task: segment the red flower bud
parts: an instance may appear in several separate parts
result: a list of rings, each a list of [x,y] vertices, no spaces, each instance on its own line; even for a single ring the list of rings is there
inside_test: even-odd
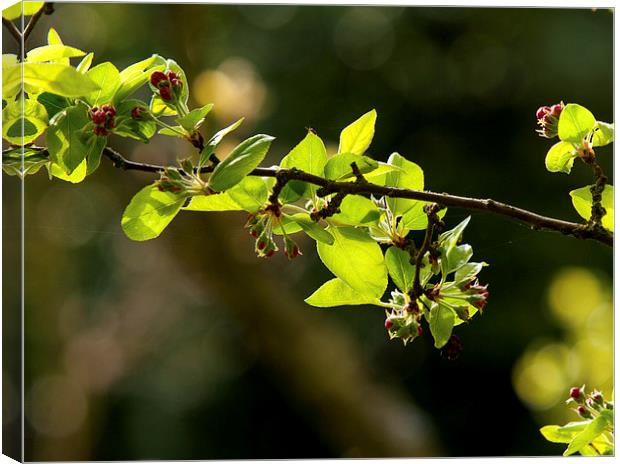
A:
[[[257,249],[260,250],[264,249],[266,245],[266,242],[262,241],[259,241],[257,244]]]
[[[93,122],[94,123],[98,125],[101,124],[105,123],[106,119],[106,114],[104,111],[97,109],[97,110],[93,112],[91,110],[91,118]]]
[[[551,108],[547,106],[541,106],[536,112],[536,118],[540,120],[541,119],[543,119],[546,115],[546,114],[550,112]]]
[[[275,250],[273,249],[271,249],[265,253],[266,258],[267,257],[271,257],[275,254]]]
[[[134,107],[131,112],[131,115],[132,119],[141,119],[142,114],[144,110],[140,107]]]
[[[387,330],[389,330],[393,327],[393,323],[391,319],[387,318],[389,319],[386,319],[384,325]]]
[[[159,92],[162,99],[168,101],[172,99],[172,97],[171,92],[169,87],[163,87],[159,89]]]
[[[160,71],[156,71],[152,73],[150,77],[150,81],[153,86],[157,87],[160,81],[165,80],[167,79],[167,75]]]
[[[586,418],[591,418],[592,416],[592,414],[587,409],[584,405],[579,405],[576,410],[576,411],[581,417]]]
[[[102,106],[101,110],[105,112],[108,116],[113,117],[116,115],[116,111],[113,106],[112,106],[108,104]]]
[[[583,394],[582,389],[578,387],[574,387],[570,389],[570,397],[576,400],[582,398]]]
[[[559,118],[560,115],[563,109],[563,106],[560,104],[556,104],[551,107],[549,112],[551,116],[558,118]]]
[[[110,119],[107,119],[104,125],[105,128],[107,129],[111,129],[115,127],[115,122],[113,118],[108,118]]]
[[[423,334],[423,330],[422,325],[418,325],[417,332],[418,336],[421,336]]]
[[[98,136],[107,136],[108,134],[108,132],[105,127],[95,126],[93,129],[93,133]]]
[[[177,74],[173,71],[168,71],[167,76],[168,79],[170,80],[177,79]]]

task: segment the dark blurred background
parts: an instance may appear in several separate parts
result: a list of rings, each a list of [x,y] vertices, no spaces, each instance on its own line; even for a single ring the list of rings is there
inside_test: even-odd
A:
[[[536,232],[505,218],[451,208],[445,218],[450,227],[472,213],[465,239],[474,247],[474,258],[492,265],[480,274],[492,292],[484,315],[457,329],[465,350],[456,362],[440,358],[428,333],[407,347],[386,337],[383,311],[371,308],[320,310],[306,306],[302,300],[331,276],[320,262],[310,241],[302,242],[303,257],[290,263],[281,255],[265,261],[255,258],[242,213],[181,213],[157,241],[131,243],[120,230],[120,214],[134,193],[154,178],[146,174],[117,171],[104,159],[100,169],[79,186],[48,178],[43,170],[25,184],[26,460],[200,459],[516,455],[560,455],[563,446],[547,443],[537,430],[542,425],[577,419],[562,403],[570,386],[583,384],[612,391],[612,254],[610,248],[553,233]],[[251,134],[262,132],[277,136],[266,164],[276,163],[313,127],[334,152],[340,129],[373,107],[379,114],[371,155],[382,161],[396,150],[425,169],[427,189],[504,201],[548,215],[578,221],[567,192],[591,183],[591,172],[578,162],[571,176],[546,172],[543,159],[552,142],[535,135],[535,108],[560,101],[584,104],[600,120],[613,121],[612,14],[609,10],[563,9],[167,5],[57,3],[55,14],[41,18],[28,47],[43,45],[49,27],[55,27],[66,44],[95,53],[95,63],[111,60],[120,68],[156,53],[176,59],[188,75],[193,105],[216,104],[206,129],[212,132],[245,115],[246,121],[222,151]],[[4,312],[18,313],[19,179],[3,176]],[[133,160],[167,163],[191,153],[191,147],[159,135],[147,146],[112,137],[109,144]],[[9,408],[20,387],[5,376],[5,427],[18,425],[18,411]],[[612,148],[596,151],[607,173],[612,175]],[[15,49],[3,31],[5,52]]]

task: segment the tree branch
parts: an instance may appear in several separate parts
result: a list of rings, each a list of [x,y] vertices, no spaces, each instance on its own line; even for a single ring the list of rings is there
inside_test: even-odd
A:
[[[280,177],[287,180],[298,180],[322,187],[319,194],[324,196],[333,193],[361,195],[370,195],[409,199],[438,203],[443,206],[490,212],[517,220],[528,225],[534,230],[545,230],[554,231],[581,239],[591,239],[609,246],[613,246],[613,234],[600,227],[594,227],[590,224],[581,224],[545,216],[520,208],[491,199],[478,199],[428,191],[421,191],[392,187],[388,187],[370,183],[342,182],[327,179],[295,169],[275,168],[259,168],[253,170],[249,175],[265,177]],[[106,146],[102,154],[112,161],[114,166],[121,169],[145,172],[158,173],[164,170],[164,166],[135,162],[126,159],[121,154]],[[206,166],[200,169],[201,174],[212,172],[214,166]],[[45,148],[31,146],[30,148],[42,150],[46,152]]]

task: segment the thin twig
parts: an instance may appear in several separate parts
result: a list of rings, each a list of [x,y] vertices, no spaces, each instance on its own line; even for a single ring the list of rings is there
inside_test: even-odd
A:
[[[420,248],[417,252],[415,262],[415,273],[413,285],[410,292],[410,296],[413,301],[417,300],[424,293],[424,289],[420,282],[420,272],[424,256],[430,249],[434,232],[435,232],[436,224],[440,221],[436,213],[442,208],[436,203],[424,206],[425,212],[427,215],[428,221],[426,230],[424,240]]]
[[[29,36],[40,18],[47,10],[45,3],[43,7],[38,10],[30,19],[24,30],[23,35],[23,43],[25,44]]]
[[[6,19],[3,16],[2,20],[3,24],[7,29],[19,45],[20,44],[21,44],[22,37],[21,33],[17,27],[13,22],[13,21]]]
[[[535,230],[544,230],[555,231],[581,239],[591,239],[613,247],[613,234],[604,229],[585,224],[581,224],[545,216],[520,208],[491,199],[478,199],[428,191],[423,191],[383,186],[371,183],[341,182],[327,179],[295,169],[273,168],[256,168],[248,175],[264,177],[274,177],[281,176],[291,180],[296,180],[312,184],[321,187],[317,193],[324,196],[333,193],[360,195],[370,195],[409,199],[437,203],[443,206],[490,212],[517,220],[528,225]],[[106,147],[102,154],[112,161],[115,167],[125,170],[158,173],[164,170],[164,166],[129,161],[113,149]],[[214,166],[206,166],[200,169],[201,174],[212,172]],[[46,148],[30,146],[29,148],[46,152]]]

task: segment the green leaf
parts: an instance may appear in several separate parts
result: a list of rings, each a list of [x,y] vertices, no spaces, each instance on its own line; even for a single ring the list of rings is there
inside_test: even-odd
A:
[[[426,230],[428,223],[428,217],[424,210],[424,206],[432,203],[421,201],[416,201],[414,205],[405,213],[404,213],[398,226],[411,230]],[[447,212],[447,208],[444,208],[437,213],[437,215],[440,219],[444,217]]]
[[[379,221],[381,214],[376,204],[368,198],[356,195],[349,195],[345,197],[340,206],[340,213],[334,215],[332,218],[336,221],[343,224],[359,226],[370,225],[375,224]]]
[[[451,247],[447,253],[442,257],[441,264],[444,275],[448,274],[459,269],[465,265],[473,255],[473,250],[471,246],[467,244]]]
[[[142,241],[152,239],[158,237],[176,215],[184,204],[186,197],[169,192],[163,192],[158,189],[156,185],[150,185],[145,187],[134,196],[125,210],[122,217],[121,224],[124,231],[128,238],[138,241]]]
[[[13,5],[3,10],[2,13],[3,18],[9,20],[13,20],[21,18],[22,14],[22,5],[23,7],[23,16],[31,16],[38,12],[44,5],[45,2],[41,2],[19,1]]]
[[[368,148],[374,136],[375,125],[377,114],[374,109],[359,118],[348,126],[341,132],[338,153],[352,153],[358,155],[362,155]]]
[[[232,199],[229,191],[216,194],[208,195],[194,196],[186,207],[183,207],[184,210],[193,211],[241,211],[244,209]]]
[[[226,159],[217,164],[209,180],[209,185],[213,190],[218,191],[226,190],[235,185],[259,165],[265,157],[271,143],[274,138],[263,134],[259,134],[247,139],[237,146],[229,155]]]
[[[438,241],[439,245],[444,253],[448,253],[451,248],[454,247],[461,237],[471,218],[471,215],[464,219],[464,220],[451,230],[444,232],[439,236]]]
[[[596,439],[601,434],[605,431],[606,427],[611,424],[605,416],[601,415],[596,417],[580,432],[575,436],[569,444],[568,448],[564,451],[563,455],[568,456],[580,450]]]
[[[593,146],[595,147],[608,145],[614,141],[614,124],[597,121],[594,129]]]
[[[274,223],[272,230],[274,234],[279,235],[284,235],[284,233],[291,235],[299,232],[303,230],[300,224],[294,220],[291,216],[285,215],[280,215],[280,225],[275,225]]]
[[[437,304],[432,306],[430,313],[430,319],[429,324],[431,333],[435,341],[434,346],[437,348],[441,348],[447,343],[451,336],[453,328],[455,324],[455,312],[449,307],[440,302]]]
[[[458,283],[471,278],[477,275],[482,269],[484,267],[488,266],[488,264],[484,262],[479,263],[469,263],[465,264],[456,270],[454,277],[454,281]]]
[[[354,177],[351,166],[351,163],[355,162],[362,174],[368,173],[378,168],[378,162],[370,158],[349,153],[343,153],[330,158],[327,162],[324,169],[326,178],[333,180],[343,181]]]
[[[58,113],[72,105],[71,100],[67,98],[47,92],[43,92],[37,96],[37,100],[44,106],[47,112],[48,118],[50,119]]]
[[[172,126],[169,128],[163,128],[158,131],[158,134],[163,135],[185,139],[187,135],[184,128],[181,126]]]
[[[225,128],[217,132],[207,143],[202,151],[201,150],[199,165],[201,166],[207,163],[211,154],[212,154],[224,137],[229,133],[235,130],[243,122],[244,118],[239,119],[239,120]]]
[[[545,163],[547,170],[551,172],[563,172],[567,174],[571,172],[575,158],[578,156],[573,144],[568,142],[560,141],[552,146],[547,153]]]
[[[345,282],[339,278],[335,278],[326,282],[304,301],[308,304],[317,307],[330,307],[350,305],[379,304],[379,299],[363,295],[359,293],[352,288]]]
[[[331,246],[334,242],[334,236],[310,218],[309,214],[302,213],[298,213],[289,217],[301,227],[306,234],[318,242],[321,242]]]
[[[573,205],[576,210],[581,217],[587,220],[590,220],[593,201],[592,200],[592,195],[590,191],[591,186],[587,186],[571,191],[570,194]],[[613,232],[614,230],[614,189],[612,185],[606,185],[602,193],[601,205],[605,208],[606,213],[602,218],[602,223],[603,227]]]
[[[48,92],[62,96],[69,97],[78,97],[85,96],[97,90],[100,87],[88,77],[70,66],[58,63],[42,63],[38,64],[30,63],[26,63],[22,66],[24,71],[23,78],[26,92],[31,93],[35,93]],[[17,76],[18,80],[21,72],[20,65],[7,68],[3,73],[3,94],[4,96],[5,80],[10,80]]]
[[[14,55],[3,55],[2,82],[2,98],[7,101],[13,98],[21,90],[22,82],[22,64],[17,62],[16,55],[13,63],[13,59]]]
[[[422,170],[417,164],[410,161],[397,153],[393,153],[388,160],[388,164],[396,166],[401,169],[390,172],[386,174],[386,183],[388,186],[415,190],[424,190],[424,175]],[[420,202],[413,200],[398,198],[386,198],[388,206],[394,216],[401,216]]]
[[[322,261],[329,270],[359,293],[365,296],[373,298],[381,298],[387,286],[387,271],[380,246],[363,230],[350,227],[339,228],[331,227],[327,230],[335,237],[332,246],[322,242],[317,242],[318,253]]]
[[[156,116],[176,116],[177,114],[176,110],[168,105],[157,95],[153,95],[151,99],[149,107],[151,112]]]
[[[102,154],[107,142],[107,137],[103,137],[97,136],[91,132],[90,132],[84,136],[84,144],[86,148],[87,175],[89,175],[95,171],[99,167]]]
[[[52,160],[63,168],[68,175],[88,156],[88,147],[84,144],[85,134],[82,129],[89,121],[86,108],[80,105],[68,108],[58,115],[53,125],[48,129],[46,137],[49,152]]]
[[[50,28],[47,37],[48,45],[55,45],[59,44],[62,45],[63,43],[58,33],[54,28]]]
[[[580,422],[571,422],[563,426],[553,425],[544,426],[540,430],[541,433],[548,441],[556,443],[570,443],[577,434],[584,430],[589,423],[589,421],[584,421]]]
[[[596,123],[596,119],[589,110],[580,105],[571,103],[565,106],[560,115],[558,126],[558,134],[561,141],[576,143],[581,143],[582,141],[594,127]]]
[[[36,63],[56,61],[65,58],[80,57],[85,55],[85,52],[73,47],[66,46],[61,44],[56,44],[52,45],[48,45],[39,47],[32,49],[27,53],[25,62]]]
[[[237,184],[228,190],[228,193],[233,200],[244,210],[253,213],[257,212],[266,202],[269,195],[269,191],[265,182],[262,178],[246,176]]]
[[[179,124],[186,130],[190,132],[199,128],[203,124],[204,120],[207,115],[211,110],[213,108],[213,104],[208,104],[200,108],[197,108],[191,111],[186,115],[182,117],[177,118],[176,121]]]
[[[84,74],[89,70],[92,63],[94,57],[94,53],[90,52],[82,59],[78,65],[77,64],[76,70],[81,73]]]
[[[390,246],[385,253],[385,261],[388,272],[398,289],[405,293],[407,293],[412,286],[415,275],[415,266],[410,263],[411,257],[408,252],[394,246]]]
[[[2,167],[5,173],[9,175],[15,175],[22,178],[28,175],[34,174],[40,170],[45,165],[49,164],[49,159],[48,154],[43,151],[20,147],[11,150],[3,151],[2,158]]]
[[[140,87],[148,82],[151,73],[156,70],[161,70],[165,69],[165,60],[157,55],[154,55],[146,59],[131,65],[124,69],[119,73],[120,83],[119,87],[114,97],[114,102],[117,103],[122,101],[136,91]]]
[[[305,172],[319,176],[323,176],[325,164],[327,163],[327,156],[325,147],[323,142],[313,131],[309,131],[304,139],[289,152],[282,160],[280,164],[281,168],[296,168]],[[281,193],[281,198],[284,203],[295,201],[302,196],[309,197],[313,195],[318,187],[304,182],[294,181],[289,181]]]
[[[86,74],[90,79],[98,85],[99,89],[86,96],[86,101],[92,106],[97,106],[111,102],[116,92],[120,85],[120,74],[117,68],[110,62],[104,62],[90,69]]]
[[[36,100],[26,99],[19,99],[15,101],[9,101],[2,111],[2,127],[3,137],[12,144],[19,145],[27,144],[32,142],[47,129],[48,121],[48,117],[47,112],[44,106]]]
[[[143,101],[131,99],[122,101],[117,107],[116,127],[112,130],[114,134],[125,137],[129,137],[140,141],[146,143],[155,135],[157,128],[155,121],[149,117],[147,118],[135,119],[131,116],[133,109],[137,107],[145,108]]]
[[[58,164],[54,163],[49,163],[48,167],[48,171],[51,176],[55,177],[64,181],[76,184],[82,182],[85,178],[87,174],[87,162],[85,158],[72,172],[71,174],[67,174]]]

